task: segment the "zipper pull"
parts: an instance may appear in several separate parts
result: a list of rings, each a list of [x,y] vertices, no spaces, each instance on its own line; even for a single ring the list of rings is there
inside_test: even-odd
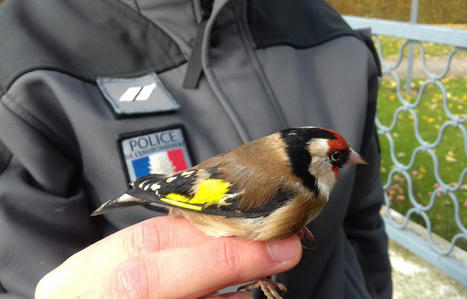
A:
[[[203,71],[202,66],[202,44],[204,37],[206,24],[211,14],[213,4],[213,0],[200,0],[201,8],[202,20],[199,26],[196,38],[194,43],[193,48],[188,64],[183,83],[183,88],[190,89],[195,89],[198,87],[201,76]]]

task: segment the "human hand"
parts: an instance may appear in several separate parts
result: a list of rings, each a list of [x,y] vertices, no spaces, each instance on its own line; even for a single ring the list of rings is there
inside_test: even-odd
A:
[[[36,287],[36,298],[130,298],[134,299],[153,298],[195,298],[202,297],[228,286],[250,281],[289,270],[299,262],[302,252],[300,241],[294,236],[278,241],[261,242],[232,237],[213,238],[206,236],[185,219],[172,217],[157,217],[137,224],[117,232],[76,253],[55,269],[42,278]],[[250,298],[249,294],[241,292],[215,297],[219,298],[227,298],[235,295]]]

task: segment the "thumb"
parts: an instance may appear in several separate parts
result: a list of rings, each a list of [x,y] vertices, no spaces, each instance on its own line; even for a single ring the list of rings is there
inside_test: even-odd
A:
[[[140,256],[128,260],[117,267],[102,286],[104,294],[110,290],[114,293],[115,298],[194,298],[209,294],[225,287],[261,278],[288,270],[296,265],[300,260],[302,251],[300,242],[295,235],[283,240],[266,242],[250,241],[238,238],[215,238],[187,247],[169,249]]]

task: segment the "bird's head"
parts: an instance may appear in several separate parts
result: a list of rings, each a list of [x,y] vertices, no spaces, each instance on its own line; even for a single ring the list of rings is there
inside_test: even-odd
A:
[[[318,192],[328,198],[331,191],[337,179],[340,168],[347,164],[367,164],[360,155],[351,148],[343,137],[335,131],[327,129],[315,127],[302,127],[283,130],[281,134],[287,146],[287,151],[294,174],[300,178],[308,188],[315,192]]]

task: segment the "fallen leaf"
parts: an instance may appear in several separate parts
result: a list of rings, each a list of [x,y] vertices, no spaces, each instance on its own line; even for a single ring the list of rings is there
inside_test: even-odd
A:
[[[453,163],[458,161],[457,160],[457,159],[452,156],[448,155],[445,157],[446,161]]]

